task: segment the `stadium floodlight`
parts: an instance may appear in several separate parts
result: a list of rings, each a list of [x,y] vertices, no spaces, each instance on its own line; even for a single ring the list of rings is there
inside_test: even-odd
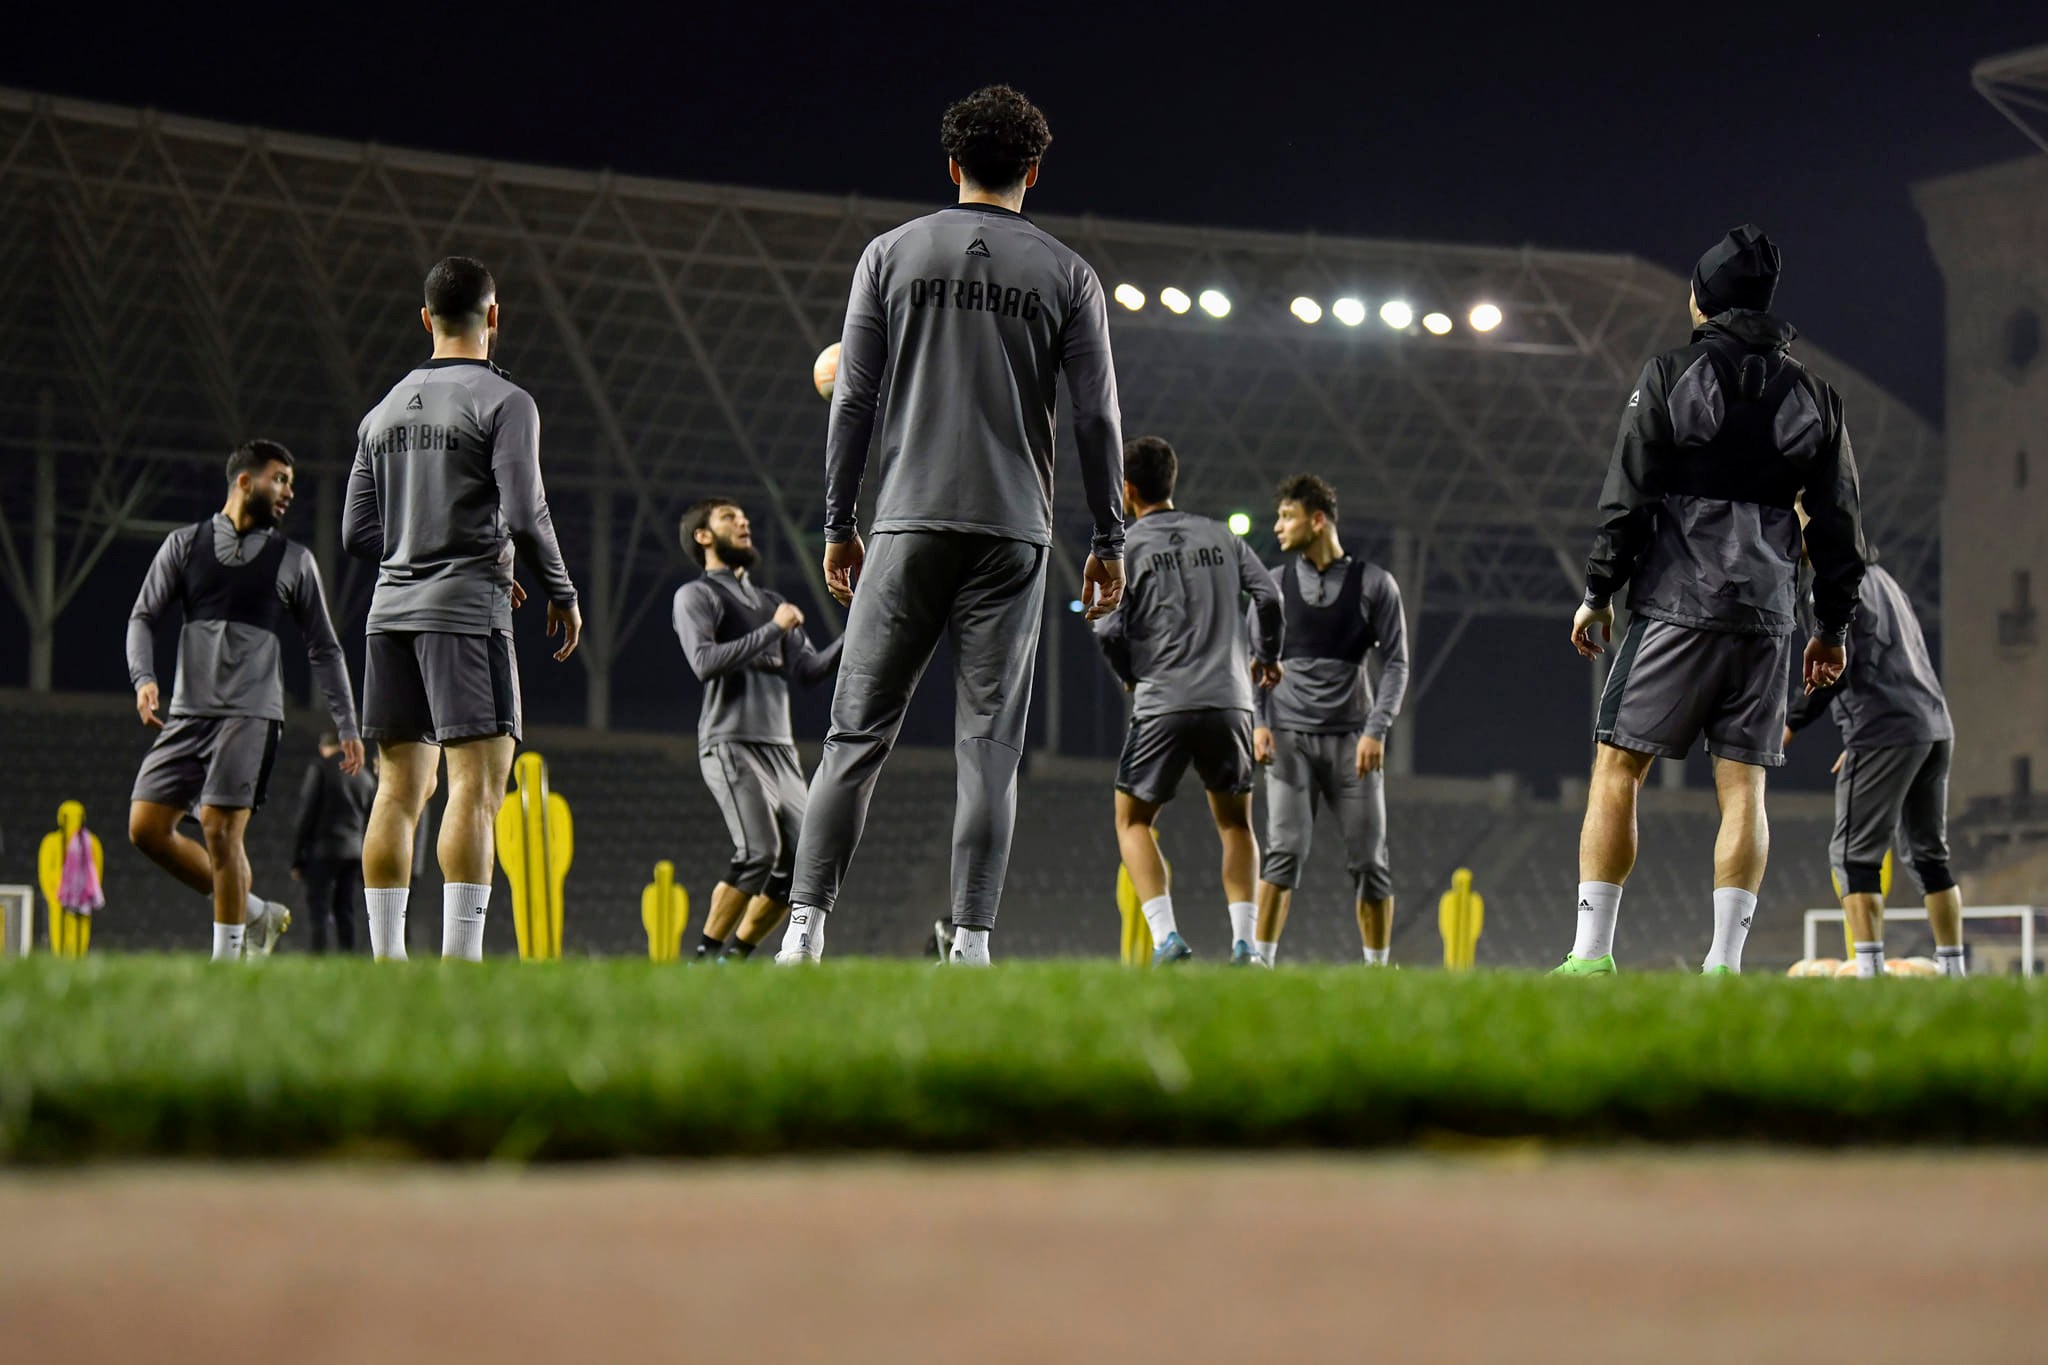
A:
[[[1159,300],[1168,310],[1177,315],[1185,314],[1191,306],[1190,297],[1177,287],[1168,286],[1160,291]]]
[[[1201,308],[1212,317],[1220,319],[1228,315],[1231,309],[1230,299],[1220,291],[1215,289],[1206,289],[1200,295],[1198,301]]]
[[[1472,309],[1469,316],[1469,322],[1473,329],[1480,332],[1488,332],[1498,327],[1504,319],[1501,309],[1490,303],[1482,303]]]
[[[1425,329],[1433,335],[1441,336],[1449,333],[1452,329],[1453,323],[1449,316],[1440,312],[1432,312],[1424,316],[1422,323]]]
[[[1305,296],[1294,298],[1290,306],[1290,312],[1303,323],[1312,325],[1320,321],[1323,311],[1319,303]]]
[[[1409,327],[1414,319],[1413,309],[1407,303],[1397,300],[1390,300],[1382,305],[1378,315],[1387,326],[1396,330],[1403,330]]]
[[[1248,534],[1252,525],[1252,519],[1248,513],[1240,511],[1231,513],[1227,520],[1227,525],[1232,534],[1241,537]]]
[[[1351,296],[1337,299],[1332,305],[1331,312],[1338,321],[1346,326],[1355,327],[1361,324],[1367,315],[1365,304],[1360,300]]]
[[[1142,309],[1146,301],[1146,296],[1143,291],[1128,283],[1121,283],[1116,287],[1113,296],[1116,301],[1128,310],[1134,312]]]

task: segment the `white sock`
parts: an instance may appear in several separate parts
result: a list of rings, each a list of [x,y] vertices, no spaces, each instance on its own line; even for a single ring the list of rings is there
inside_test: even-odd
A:
[[[1176,931],[1176,924],[1170,895],[1161,895],[1143,903],[1141,908],[1150,929],[1155,946],[1163,944],[1168,936]]]
[[[1236,942],[1253,943],[1256,938],[1256,905],[1252,902],[1230,902],[1228,908],[1232,931],[1233,947]]]
[[[1853,946],[1858,978],[1866,979],[1886,976],[1883,944],[1879,942],[1855,942]]]
[[[958,965],[981,966],[992,965],[989,947],[990,929],[955,926],[951,961]]]
[[[267,912],[266,902],[255,894],[252,889],[246,896],[245,916],[247,921],[256,921],[262,919]]]
[[[1960,944],[1952,947],[1937,945],[1935,952],[1937,966],[1941,975],[1947,977],[1962,978],[1967,976],[1964,947]]]
[[[491,891],[491,885],[449,882],[444,884],[443,958],[482,962],[486,914]]]
[[[1619,904],[1623,889],[1621,885],[1596,881],[1579,883],[1577,935],[1570,955],[1584,961],[1611,955]]]
[[[245,929],[243,924],[227,924],[216,921],[213,925],[212,961],[237,960],[241,958]]]
[[[1276,964],[1278,945],[1277,941],[1254,940],[1254,946],[1258,957],[1266,965],[1270,967]]]
[[[373,956],[376,960],[407,961],[405,928],[409,887],[392,888],[366,888],[365,894],[368,911],[369,930]]]
[[[790,911],[782,944],[777,956],[777,962],[819,961],[822,956],[825,937],[826,911],[806,906],[793,906]]]
[[[1703,971],[1724,965],[1739,975],[1743,950],[1758,900],[1754,894],[1740,888],[1720,887],[1713,891],[1714,932],[1710,949],[1703,965]]]
[[[1369,965],[1388,965],[1390,958],[1390,948],[1378,949],[1367,946],[1362,950],[1365,963]]]

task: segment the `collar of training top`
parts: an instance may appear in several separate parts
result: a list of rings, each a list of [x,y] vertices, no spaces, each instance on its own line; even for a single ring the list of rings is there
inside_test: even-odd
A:
[[[1724,336],[1746,346],[1783,350],[1797,338],[1798,333],[1791,324],[1767,312],[1736,308],[1719,313],[1693,332],[1693,340],[1697,341],[1716,336]]]
[[[1003,206],[978,202],[970,203],[960,203],[945,205],[941,211],[951,210],[987,213],[1029,221],[1028,216],[1019,211],[1009,209]]]
[[[418,367],[422,369],[436,369],[460,366],[477,366],[486,368],[499,377],[510,381],[511,377],[508,371],[499,366],[493,360],[462,357],[442,357],[428,360]]]

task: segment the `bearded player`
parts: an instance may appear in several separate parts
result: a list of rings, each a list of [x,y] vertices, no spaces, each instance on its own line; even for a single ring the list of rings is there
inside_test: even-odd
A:
[[[834,676],[842,642],[817,650],[805,635],[802,611],[751,577],[757,557],[746,512],[730,499],[712,498],[688,509],[681,522],[682,544],[705,573],[676,591],[672,622],[690,668],[705,686],[697,737],[702,775],[727,824],[735,848],[728,873],[715,887],[695,956],[748,957],[787,913],[795,851],[807,804],[807,789],[792,734],[789,683],[814,686]]]
[[[224,508],[206,521],[170,532],[153,561],[128,620],[126,654],[141,723],[161,731],[140,768],[131,798],[130,842],[177,880],[213,898],[213,959],[267,956],[291,921],[287,907],[255,896],[244,841],[249,819],[264,802],[284,719],[280,633],[288,617],[300,633],[340,741],[342,770],[352,775],[362,767],[363,753],[346,665],[332,627],[316,562],[306,548],[285,539],[280,526],[293,500],[293,456],[277,442],[256,439],[236,448],[226,463],[228,490]],[[173,605],[182,611],[175,679],[166,720],[154,667],[155,626]],[[195,806],[204,844],[179,833],[176,825]]]

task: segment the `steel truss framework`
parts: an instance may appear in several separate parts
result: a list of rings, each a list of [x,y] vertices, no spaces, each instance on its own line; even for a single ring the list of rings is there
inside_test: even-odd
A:
[[[339,492],[360,415],[423,351],[414,310],[425,265],[453,250],[480,256],[498,273],[505,320],[501,357],[540,402],[550,491],[587,598],[593,724],[605,724],[609,671],[620,643],[661,613],[685,563],[674,532],[681,509],[709,488],[748,498],[786,577],[815,570],[825,409],[808,385],[811,357],[838,334],[851,266],[865,242],[921,207],[564,171],[322,140],[0,90],[0,574],[42,638],[114,536],[159,533],[186,505],[233,441],[260,432],[293,445],[319,513],[312,536],[332,578]],[[1048,216],[1039,220],[1090,258],[1108,286],[1222,288],[1235,305],[1227,318],[1111,309],[1126,431],[1167,434],[1183,452],[1182,504],[1265,515],[1275,480],[1303,467],[1328,472],[1343,493],[1346,528],[1395,561],[1412,603],[1457,618],[1557,612],[1576,597],[1590,516],[1618,417],[1644,357],[1683,338],[1684,282],[1631,257],[1201,229]],[[1934,602],[1942,454],[1935,431],[1860,375],[1802,343],[1801,354],[1845,394],[1871,525],[1922,602]],[[1407,300],[1458,319],[1450,336],[1295,321],[1286,303],[1302,294]],[[1059,519],[1068,545],[1086,543],[1076,477],[1063,476]],[[1507,321],[1487,336],[1466,329],[1464,312],[1480,300],[1498,304]],[[366,575],[342,575],[342,613],[362,610]]]
[[[2043,151],[2048,153],[2048,45],[1981,61],[1972,69],[1972,84],[1984,97]]]

